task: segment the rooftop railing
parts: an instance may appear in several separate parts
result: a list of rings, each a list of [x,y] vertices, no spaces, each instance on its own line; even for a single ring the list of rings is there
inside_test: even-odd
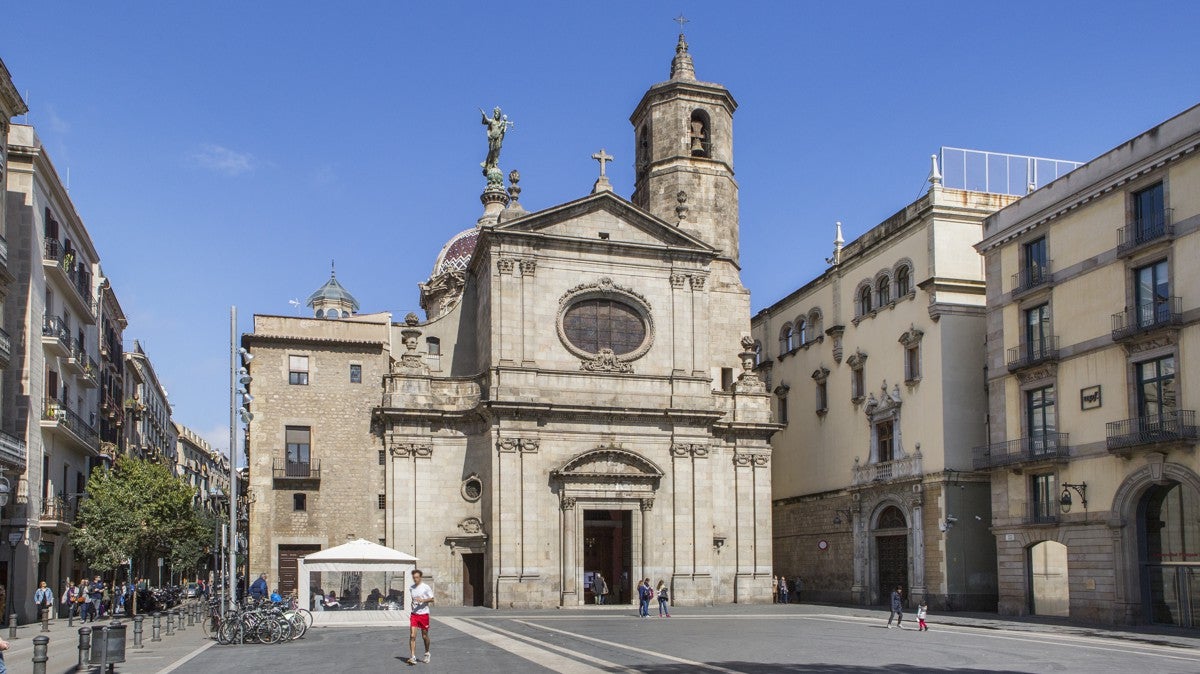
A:
[[[1081,162],[975,150],[943,146],[938,153],[945,187],[956,189],[1022,196],[1081,166]]]

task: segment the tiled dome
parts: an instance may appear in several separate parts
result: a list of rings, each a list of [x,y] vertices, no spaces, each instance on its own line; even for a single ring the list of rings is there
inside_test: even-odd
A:
[[[309,296],[306,306],[315,307],[318,303],[327,304],[347,303],[352,308],[353,312],[358,313],[359,305],[357,301],[337,280],[335,275],[331,273],[330,279],[320,288]]]
[[[435,263],[431,277],[436,277],[447,272],[456,271],[465,271],[469,264],[478,240],[479,232],[478,228],[473,227],[457,234],[446,243],[439,254]]]

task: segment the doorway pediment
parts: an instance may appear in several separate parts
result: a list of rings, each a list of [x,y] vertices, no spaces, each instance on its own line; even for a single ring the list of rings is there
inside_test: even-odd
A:
[[[617,481],[627,483],[640,483],[653,484],[663,476],[663,471],[651,461],[632,451],[614,447],[601,447],[579,454],[551,473],[553,477],[565,483]]]

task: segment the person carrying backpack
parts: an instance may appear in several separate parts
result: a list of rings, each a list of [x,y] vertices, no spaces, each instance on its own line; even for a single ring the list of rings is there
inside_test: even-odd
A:
[[[669,591],[664,581],[660,579],[656,587],[657,596],[659,607],[659,617],[670,617],[668,606],[669,596]]]

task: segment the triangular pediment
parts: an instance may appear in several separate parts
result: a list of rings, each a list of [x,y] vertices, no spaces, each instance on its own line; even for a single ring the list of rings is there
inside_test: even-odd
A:
[[[715,249],[689,233],[648,213],[611,192],[600,192],[577,200],[546,209],[515,220],[496,225],[493,230],[496,234],[515,233],[535,233],[543,237],[599,244],[628,244],[640,246],[663,247],[715,254]]]
[[[616,447],[602,447],[577,455],[552,473],[556,477],[567,479],[619,478],[652,480],[662,477],[663,473],[654,463],[634,452]]]

